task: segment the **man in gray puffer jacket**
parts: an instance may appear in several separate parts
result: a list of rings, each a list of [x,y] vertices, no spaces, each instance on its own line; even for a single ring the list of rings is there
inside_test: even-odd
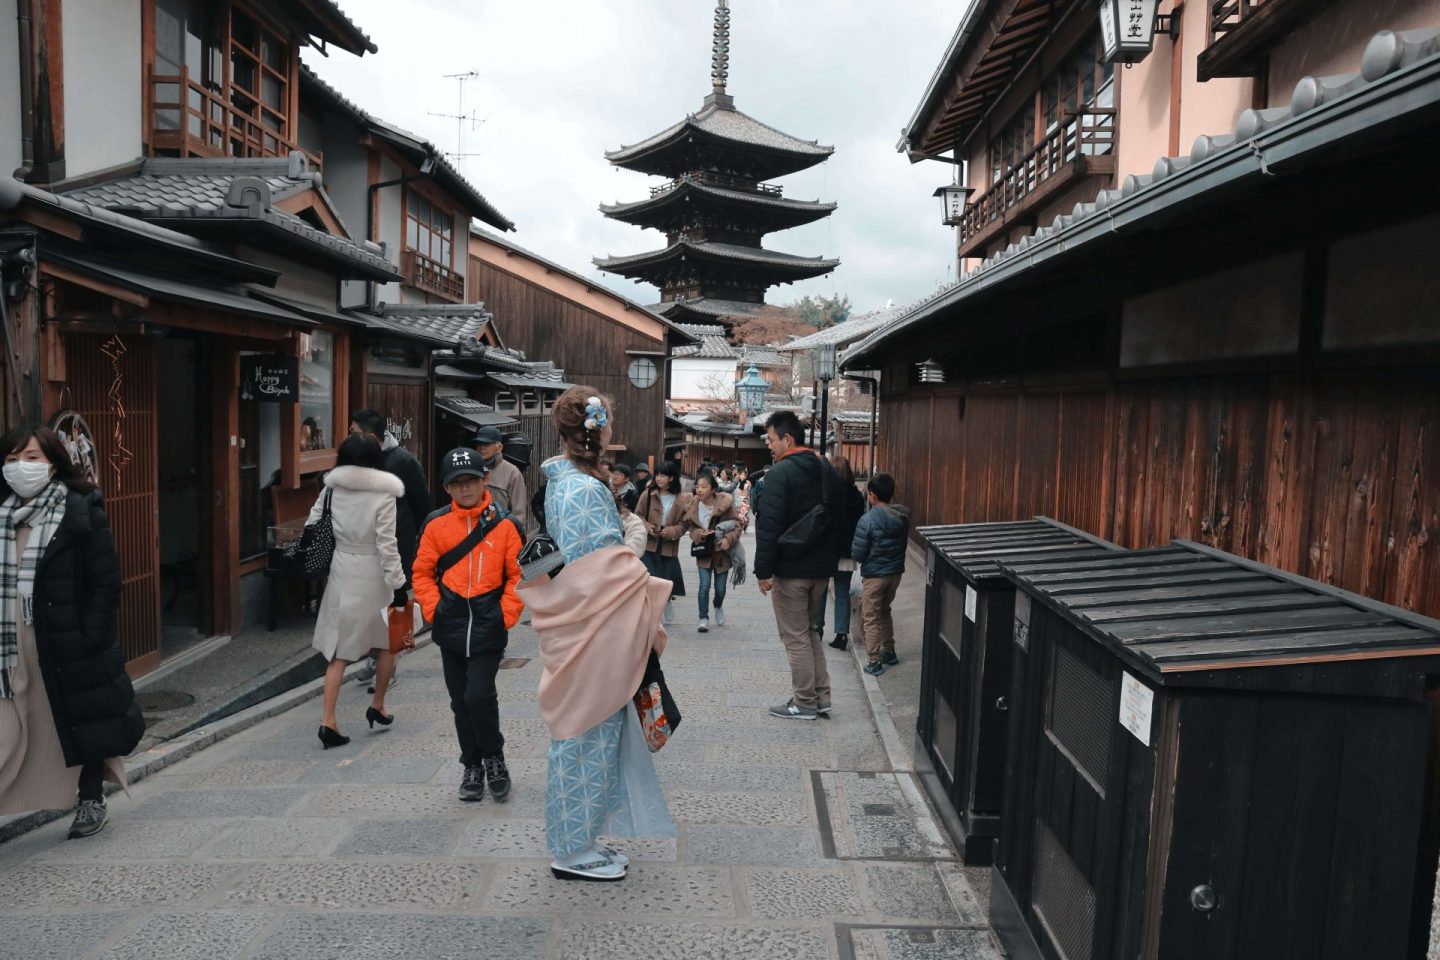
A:
[[[857,525],[851,552],[853,560],[859,564],[863,584],[862,597],[862,616],[869,662],[864,671],[875,676],[882,674],[886,666],[899,664],[895,651],[893,619],[891,609],[903,573],[908,542],[909,511],[905,506],[891,503],[895,490],[895,481],[892,475],[878,472],[867,484],[870,508]]]

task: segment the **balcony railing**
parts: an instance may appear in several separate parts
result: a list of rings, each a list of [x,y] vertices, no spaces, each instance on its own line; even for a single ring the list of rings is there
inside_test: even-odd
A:
[[[181,156],[230,157],[284,157],[300,146],[283,132],[228,101],[221,90],[210,87],[190,76],[187,68],[182,67],[179,75],[151,75],[149,90],[149,116],[151,147],[157,153],[175,153]],[[305,151],[316,170],[320,167],[321,155]]]
[[[1209,4],[1209,45],[1198,55],[1197,76],[1202,81],[1218,77],[1256,76],[1267,49],[1274,40],[1284,35],[1300,22],[1312,0],[1212,0]]]
[[[665,184],[652,188],[650,194],[652,199],[668,193],[687,183],[697,183],[737,191],[761,194],[765,196],[778,197],[783,196],[783,189],[780,185],[760,183],[706,171],[697,171],[685,174]]]
[[[1079,174],[1112,172],[1116,133],[1114,108],[1091,106],[1078,112],[1065,114],[1061,123],[996,182],[993,187],[970,203],[960,224],[960,253],[967,256],[1005,224]]]
[[[443,297],[453,302],[463,302],[465,292],[465,281],[463,276],[448,267],[413,250],[406,249],[402,256],[402,272],[405,278],[405,282],[414,287]]]

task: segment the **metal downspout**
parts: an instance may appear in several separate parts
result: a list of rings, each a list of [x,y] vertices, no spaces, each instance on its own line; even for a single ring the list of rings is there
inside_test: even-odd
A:
[[[32,23],[29,11],[30,0],[16,0],[16,12],[19,54],[21,127],[22,167],[14,173],[16,179],[27,182],[34,166],[34,133],[32,71],[34,54],[32,40]]]

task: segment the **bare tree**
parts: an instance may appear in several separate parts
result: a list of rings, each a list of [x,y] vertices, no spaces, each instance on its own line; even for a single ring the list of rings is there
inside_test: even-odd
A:
[[[704,376],[698,384],[701,395],[705,402],[709,419],[716,423],[740,423],[741,413],[736,395],[734,378],[724,373],[717,372]]]

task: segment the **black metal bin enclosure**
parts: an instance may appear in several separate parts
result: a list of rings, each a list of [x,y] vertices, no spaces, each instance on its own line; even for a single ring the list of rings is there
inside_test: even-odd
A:
[[[1039,569],[1005,566],[1017,586],[1014,637],[1029,659],[1028,674],[1016,681],[999,860],[993,874],[991,918],[1011,958],[1093,960],[1396,960],[1423,955],[1435,861],[1429,813],[1436,795],[1427,767],[1435,676],[1440,672],[1440,622],[1191,543],[1179,541],[1167,548],[1088,557]]]
[[[992,862],[1003,793],[1008,701],[1011,683],[1014,586],[1001,572],[997,561],[1004,560],[1029,566],[1061,563],[1118,550],[1114,545],[1042,516],[1029,521],[921,527],[916,531],[928,548],[926,605],[917,755],[925,760],[919,772],[965,862],[984,865]]]

